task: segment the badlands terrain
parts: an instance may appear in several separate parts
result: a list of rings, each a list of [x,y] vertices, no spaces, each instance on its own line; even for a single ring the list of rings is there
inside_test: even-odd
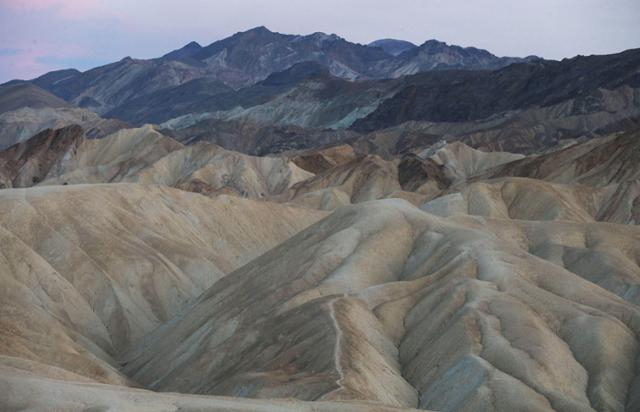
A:
[[[82,73],[70,69],[0,86],[0,411],[394,411],[418,409],[440,411],[640,411],[640,51],[551,61],[541,59],[498,57],[480,49],[451,46],[432,40],[419,46],[387,38],[364,47],[322,32],[306,36],[281,35],[260,27],[202,47],[195,42],[152,61],[128,59]],[[269,51],[255,65],[250,64],[266,43]]]

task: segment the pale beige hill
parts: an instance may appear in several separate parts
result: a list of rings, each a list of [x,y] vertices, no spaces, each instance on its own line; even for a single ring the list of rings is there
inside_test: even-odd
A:
[[[122,130],[101,139],[86,139],[80,127],[72,126],[55,131],[47,130],[0,153],[0,183],[7,187],[26,187],[34,185],[58,185],[92,183],[135,182],[146,184],[158,184],[206,194],[231,193],[254,198],[277,195],[296,183],[312,177],[312,173],[302,169],[286,157],[256,157],[226,150],[205,142],[187,146],[157,132],[151,125],[139,128]]]
[[[626,224],[640,224],[640,204],[637,199],[640,195],[640,187],[637,181],[615,184],[600,188],[582,185],[569,185],[553,183],[534,179],[509,177],[460,185],[450,193],[434,199],[421,206],[423,210],[443,216],[450,216],[456,214],[466,214],[507,219],[530,220],[566,220],[580,222],[601,221]]]
[[[610,271],[612,267],[638,280],[638,250],[628,244],[638,239],[638,228],[626,227],[620,235],[612,225],[597,223],[573,223],[563,231],[548,223],[515,224],[506,219],[490,220],[465,215],[448,219],[428,214],[398,199],[373,201],[345,207],[217,282],[188,310],[144,339],[127,354],[125,372],[137,381],[154,389],[193,393],[256,397],[295,397],[299,399],[363,399],[393,405],[457,411],[527,410],[584,411],[598,410],[635,411],[640,401],[640,377],[634,365],[640,355],[640,308],[569,271],[573,270],[588,278],[571,258],[564,260],[541,249],[552,238],[562,248],[584,248],[616,256],[616,248],[627,244],[617,259],[592,259],[590,273]]]
[[[533,179],[515,178],[505,178],[469,184],[460,191],[439,197],[421,206],[422,210],[442,216],[476,215],[494,219],[492,224],[484,227],[498,227],[495,231],[499,236],[507,237],[520,244],[522,248],[540,257],[550,260],[636,304],[640,304],[640,278],[636,256],[640,256],[640,234],[637,229],[626,225],[640,223],[639,206],[633,202],[640,194],[640,184],[636,181],[600,188],[578,185],[560,185]],[[601,221],[623,224],[619,225],[594,224]],[[518,225],[518,234],[507,234]],[[506,225],[504,236],[499,231]]]
[[[74,383],[61,380],[48,379],[24,373],[19,370],[0,367],[0,405],[5,412],[19,411],[48,412],[54,411],[75,412],[102,411],[153,412],[330,412],[379,412],[410,411],[367,402],[304,402],[293,400],[256,400],[237,398],[188,395],[173,393],[158,393],[150,391],[119,386],[91,383]]]
[[[495,234],[496,236],[515,243],[523,250],[563,267],[580,276],[610,291],[624,299],[640,306],[640,271],[638,266],[640,262],[640,232],[637,227],[615,224],[564,222],[517,221],[501,219],[481,219],[474,217],[466,218],[459,216],[455,219],[472,227],[480,227]]]
[[[391,197],[404,198],[414,203],[437,196],[450,185],[462,182],[475,175],[524,157],[523,155],[499,152],[488,153],[473,149],[459,142],[448,144],[439,144],[424,150],[416,155],[405,156],[399,159],[385,160],[376,155],[358,156],[351,146],[345,145],[302,152],[292,158],[295,163],[302,167],[315,172],[316,176],[294,186],[285,195],[275,198],[280,201],[290,201],[321,209],[333,209],[338,206],[370,200]]]
[[[54,146],[59,140],[56,136],[48,147],[59,147],[56,156],[30,156],[25,162],[29,165],[16,181],[16,186],[122,182],[164,185],[209,195],[228,193],[254,198],[266,198],[281,202],[294,202],[308,207],[330,210],[341,205],[386,197],[406,197],[419,204],[423,197],[403,191],[399,182],[397,161],[386,161],[377,156],[358,157],[348,145],[295,155],[257,157],[230,151],[206,142],[185,146],[158,132],[149,125],[140,128],[123,130],[102,139],[92,140],[82,138],[69,144]],[[39,135],[22,144],[21,152],[45,145],[38,143]],[[316,175],[295,164],[323,172]]]
[[[637,411],[640,407],[640,226],[640,181],[637,175],[637,144],[632,133],[572,145],[525,158],[508,153],[484,153],[456,142],[388,161],[374,155],[359,156],[348,146],[259,158],[240,154],[206,143],[184,146],[148,127],[120,132],[99,142],[87,140],[74,131],[42,133],[37,143],[15,146],[2,172],[10,182],[25,182],[47,170],[47,186],[0,190],[0,409],[45,409],[53,405],[62,410],[136,409],[161,410],[372,410],[389,407],[460,411]],[[50,186],[50,184],[134,180],[137,184]],[[285,205],[221,195],[226,192],[281,202]],[[193,396],[187,394],[232,396],[236,399]],[[537,177],[504,177],[503,173]]]
[[[424,200],[424,195],[403,191],[398,176],[398,161],[387,161],[375,155],[367,155],[328,169],[306,180],[299,182],[280,195],[270,199],[280,202],[290,202],[308,207],[324,210],[332,210],[341,206],[371,200],[392,197],[398,197],[405,198],[417,204]]]
[[[127,123],[113,119],[104,119],[95,113],[85,109],[74,107],[22,107],[11,111],[0,113],[0,149],[25,141],[34,135],[46,129],[57,129],[76,124],[82,126],[91,138],[102,137],[124,128],[130,127]]]
[[[204,142],[185,146],[158,132],[149,125],[141,128],[123,130],[100,140],[88,140],[74,132],[74,140],[66,137],[73,128],[45,132],[0,153],[0,157],[9,159],[4,173],[0,168],[0,177],[6,186],[18,186],[121,182],[135,182],[147,184],[159,184],[205,194],[231,193],[253,198],[267,198],[281,202],[293,202],[314,208],[330,210],[342,205],[387,197],[401,197],[418,204],[437,195],[453,183],[462,181],[471,176],[522,156],[506,153],[486,153],[455,143],[425,151],[419,155],[388,161],[374,155],[358,156],[351,146],[346,145],[274,156],[256,157],[235,152]]]
[[[534,155],[503,165],[478,176],[477,179],[485,179],[494,177],[511,176],[529,177],[563,183],[579,183],[594,186],[603,186],[627,181],[640,179],[640,131],[632,130],[621,134],[616,134],[571,145],[537,155]]]
[[[70,150],[56,163],[50,168],[46,177],[41,180],[44,185],[65,184],[98,183],[121,182],[170,153],[183,147],[180,143],[159,133],[150,124],[139,128],[121,130],[102,139],[85,139],[78,145]]]
[[[474,149],[459,142],[447,144],[442,141],[416,154],[403,155],[398,165],[398,176],[401,187],[406,191],[415,192],[422,195],[423,200],[432,199],[441,195],[452,185],[459,185],[474,176],[482,173],[487,170],[491,170],[502,164],[523,158],[523,155],[501,152],[485,152]]]
[[[41,132],[24,142],[18,143],[0,152],[0,188],[23,187],[31,186],[36,184],[49,174],[51,168],[74,151],[85,139],[84,130],[79,126],[74,125],[56,130],[48,129]]]
[[[318,149],[313,149],[295,152],[283,153],[291,158],[296,165],[312,173],[320,173],[353,160],[357,158],[357,154],[351,145],[345,144]]]
[[[524,155],[504,152],[486,152],[474,149],[460,142],[454,142],[438,148],[432,148],[426,149],[418,154],[418,157],[432,159],[436,165],[441,166],[443,174],[450,182],[455,183],[466,180],[470,177],[481,173],[487,170],[492,169],[500,165],[524,158]]]
[[[187,304],[219,279],[322,217],[322,213],[233,197],[221,196],[214,199],[178,190],[148,185],[116,184],[36,187],[27,189],[6,189],[0,191],[0,303],[0,364],[18,358],[28,367],[42,371],[55,366],[68,379],[74,380],[82,376],[98,381],[121,384],[129,381],[119,373],[113,357],[185,308]]]
[[[184,148],[168,155],[136,174],[126,179],[142,183],[155,183],[208,194],[226,190],[245,196],[253,198],[276,195],[281,193],[296,183],[312,177],[313,174],[300,168],[286,158],[278,157],[257,157],[226,150],[206,142],[201,142]]]

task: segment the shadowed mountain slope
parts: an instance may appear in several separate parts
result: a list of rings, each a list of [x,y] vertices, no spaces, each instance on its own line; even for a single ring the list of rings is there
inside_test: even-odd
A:
[[[496,71],[452,71],[421,73],[412,80],[413,84],[386,101],[374,112],[354,125],[357,130],[370,131],[392,126],[411,120],[439,122],[455,122],[484,119],[501,112],[554,105],[567,100],[581,97],[580,103],[573,108],[575,114],[591,111],[598,107],[599,89],[614,90],[623,86],[640,88],[640,50],[634,49],[613,55],[580,57],[559,61],[537,61],[512,65]]]
[[[11,83],[0,86],[0,113],[11,111],[24,107],[40,108],[47,107],[72,107],[72,105],[41,88],[30,83],[22,82],[24,83]]]
[[[640,130],[631,130],[623,133],[571,145],[534,156],[530,156],[504,165],[478,177],[478,179],[505,176],[514,176],[529,177],[563,183],[579,183],[594,186],[604,186],[611,184],[640,179],[640,164],[638,160],[640,153]]]
[[[123,121],[108,119],[102,119],[98,115],[87,110],[78,108],[43,89],[33,84],[25,82],[11,82],[0,86],[0,149],[4,148],[25,140],[45,129],[56,129],[75,124],[82,125],[90,137],[100,137],[127,126]]]
[[[369,113],[385,98],[390,97],[401,82],[397,81],[379,82],[375,81],[353,82],[332,75],[327,67],[315,62],[298,63],[283,71],[270,74],[266,79],[236,91],[217,82],[206,79],[196,79],[175,87],[163,89],[127,102],[106,114],[111,117],[115,117],[136,123],[147,122],[167,122],[168,127],[174,125],[180,127],[209,118],[224,120],[243,119],[257,121],[267,124],[283,124],[307,127],[348,127],[356,119]]]

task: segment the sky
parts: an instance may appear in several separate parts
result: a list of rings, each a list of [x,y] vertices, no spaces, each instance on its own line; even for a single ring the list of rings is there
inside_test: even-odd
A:
[[[14,78],[29,79],[50,71],[65,68],[84,70],[121,59],[126,56],[137,58],[158,57],[193,40],[206,45],[240,31],[263,25],[273,31],[292,34],[308,34],[319,31],[338,34],[348,40],[365,44],[380,38],[400,38],[419,44],[429,39],[437,39],[452,44],[484,48],[499,56],[521,56],[534,55],[555,59],[584,55],[613,53],[640,46],[640,0],[299,0],[0,0],[0,83]]]

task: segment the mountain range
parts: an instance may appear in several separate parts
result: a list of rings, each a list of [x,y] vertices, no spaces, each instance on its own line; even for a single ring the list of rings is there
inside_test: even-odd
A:
[[[4,147],[46,128],[78,123],[96,131],[88,134],[98,137],[127,125],[160,124],[164,132],[183,142],[207,141],[252,154],[263,154],[336,142],[361,141],[369,145],[383,136],[391,142],[370,149],[385,155],[399,138],[404,141],[396,150],[411,150],[412,146],[444,139],[462,140],[475,147],[495,147],[501,150],[531,152],[564,139],[604,135],[638,122],[638,49],[607,56],[584,56],[556,61],[530,57],[521,59],[499,58],[484,50],[451,46],[430,39],[418,47],[388,38],[366,46],[349,42],[337,36],[318,33],[305,36],[278,34],[260,26],[203,47],[193,42],[158,59],[142,60],[129,58],[81,73],[73,69],[49,73],[26,83],[48,99],[13,110],[3,109],[0,120],[0,143]],[[13,87],[24,82],[15,81],[1,87]],[[394,45],[404,50],[384,51]]]
[[[192,42],[159,58],[147,60],[125,58],[120,61],[81,73],[75,70],[66,70],[48,73],[34,80],[33,83],[76,105],[104,115],[130,101],[160,90],[182,85],[195,80],[206,81],[207,89],[241,88],[263,80],[273,73],[285,70],[297,63],[311,61],[319,63],[326,67],[332,75],[350,80],[382,78],[393,78],[425,70],[459,68],[498,68],[523,59],[497,57],[484,50],[447,45],[433,40],[398,55],[388,53],[379,47],[373,47],[352,43],[334,34],[316,33],[304,36],[275,33],[263,27],[257,27],[202,47],[198,43]]]
[[[451,46],[432,40],[419,45],[387,38],[363,46],[323,32],[305,36],[278,34],[259,27],[204,46],[194,42],[154,60],[127,59],[84,72],[68,69],[0,87],[0,411],[328,411],[593,411],[637,412],[640,406],[640,48],[609,55],[553,59],[496,57],[484,50]]]

